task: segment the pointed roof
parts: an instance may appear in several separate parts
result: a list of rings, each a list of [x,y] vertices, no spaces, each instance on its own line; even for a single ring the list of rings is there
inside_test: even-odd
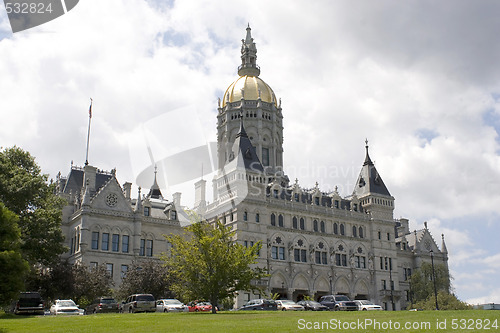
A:
[[[441,252],[446,253],[448,253],[447,248],[445,243],[444,234],[442,234],[442,239]]]
[[[157,182],[157,166],[155,165],[154,177],[154,181],[152,186],[147,196],[149,198],[159,199],[163,199],[163,197],[161,191]]]
[[[240,116],[240,128],[237,134],[231,151],[228,160],[226,164],[235,163],[235,168],[243,168],[249,171],[258,172],[263,172],[264,170],[263,166],[260,161],[257,155],[256,151],[251,142],[245,130],[243,123],[243,118],[244,117]]]
[[[369,148],[367,139],[365,142],[366,153],[365,160],[359,175],[355,187],[354,192],[359,198],[368,194],[378,194],[386,196],[391,196],[380,175],[376,169],[369,155],[368,148]]]

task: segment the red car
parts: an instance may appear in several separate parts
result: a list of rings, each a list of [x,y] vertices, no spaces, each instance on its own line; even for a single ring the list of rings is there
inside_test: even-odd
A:
[[[194,301],[187,304],[189,308],[189,312],[207,312],[212,311],[212,305],[208,302],[202,302]]]

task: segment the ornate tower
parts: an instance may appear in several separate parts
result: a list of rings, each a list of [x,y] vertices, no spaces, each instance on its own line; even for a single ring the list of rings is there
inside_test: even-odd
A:
[[[368,142],[366,139],[366,157],[354,188],[353,195],[357,197],[364,210],[370,212],[375,219],[393,220],[394,201],[394,197],[390,194],[381,177],[370,158],[368,151]]]
[[[264,168],[266,175],[278,178],[282,178],[283,162],[283,119],[281,106],[270,86],[259,77],[260,69],[256,62],[257,56],[257,50],[251,34],[251,28],[247,26],[246,38],[242,40],[241,55],[242,62],[238,69],[239,78],[230,85],[225,92],[223,99],[219,100],[218,111],[218,169],[222,168],[228,163],[229,155],[240,129],[240,117],[243,117],[247,135],[256,152],[257,156]]]

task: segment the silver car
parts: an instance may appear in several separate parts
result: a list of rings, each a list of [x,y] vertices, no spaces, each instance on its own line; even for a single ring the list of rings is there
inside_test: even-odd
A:
[[[189,307],[184,304],[178,300],[176,299],[161,299],[156,301],[156,311],[159,312],[189,312]]]
[[[149,294],[135,294],[129,296],[125,302],[122,307],[121,312],[127,313],[146,312],[156,312],[156,303],[153,295]]]
[[[291,300],[276,300],[278,310],[287,311],[303,311],[306,309],[301,305],[300,305],[295,302]]]

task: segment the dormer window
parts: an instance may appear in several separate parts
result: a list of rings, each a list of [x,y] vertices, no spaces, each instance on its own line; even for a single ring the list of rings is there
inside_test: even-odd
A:
[[[315,199],[315,205],[319,205],[318,206],[320,205],[320,200],[319,199],[321,198],[318,197],[313,198]]]
[[[144,207],[144,216],[150,216],[150,207]]]
[[[177,212],[174,210],[172,210],[171,213],[171,218],[172,220],[176,220],[177,218]]]
[[[298,202],[300,201],[299,193],[295,193],[294,198],[295,196],[295,201]]]

